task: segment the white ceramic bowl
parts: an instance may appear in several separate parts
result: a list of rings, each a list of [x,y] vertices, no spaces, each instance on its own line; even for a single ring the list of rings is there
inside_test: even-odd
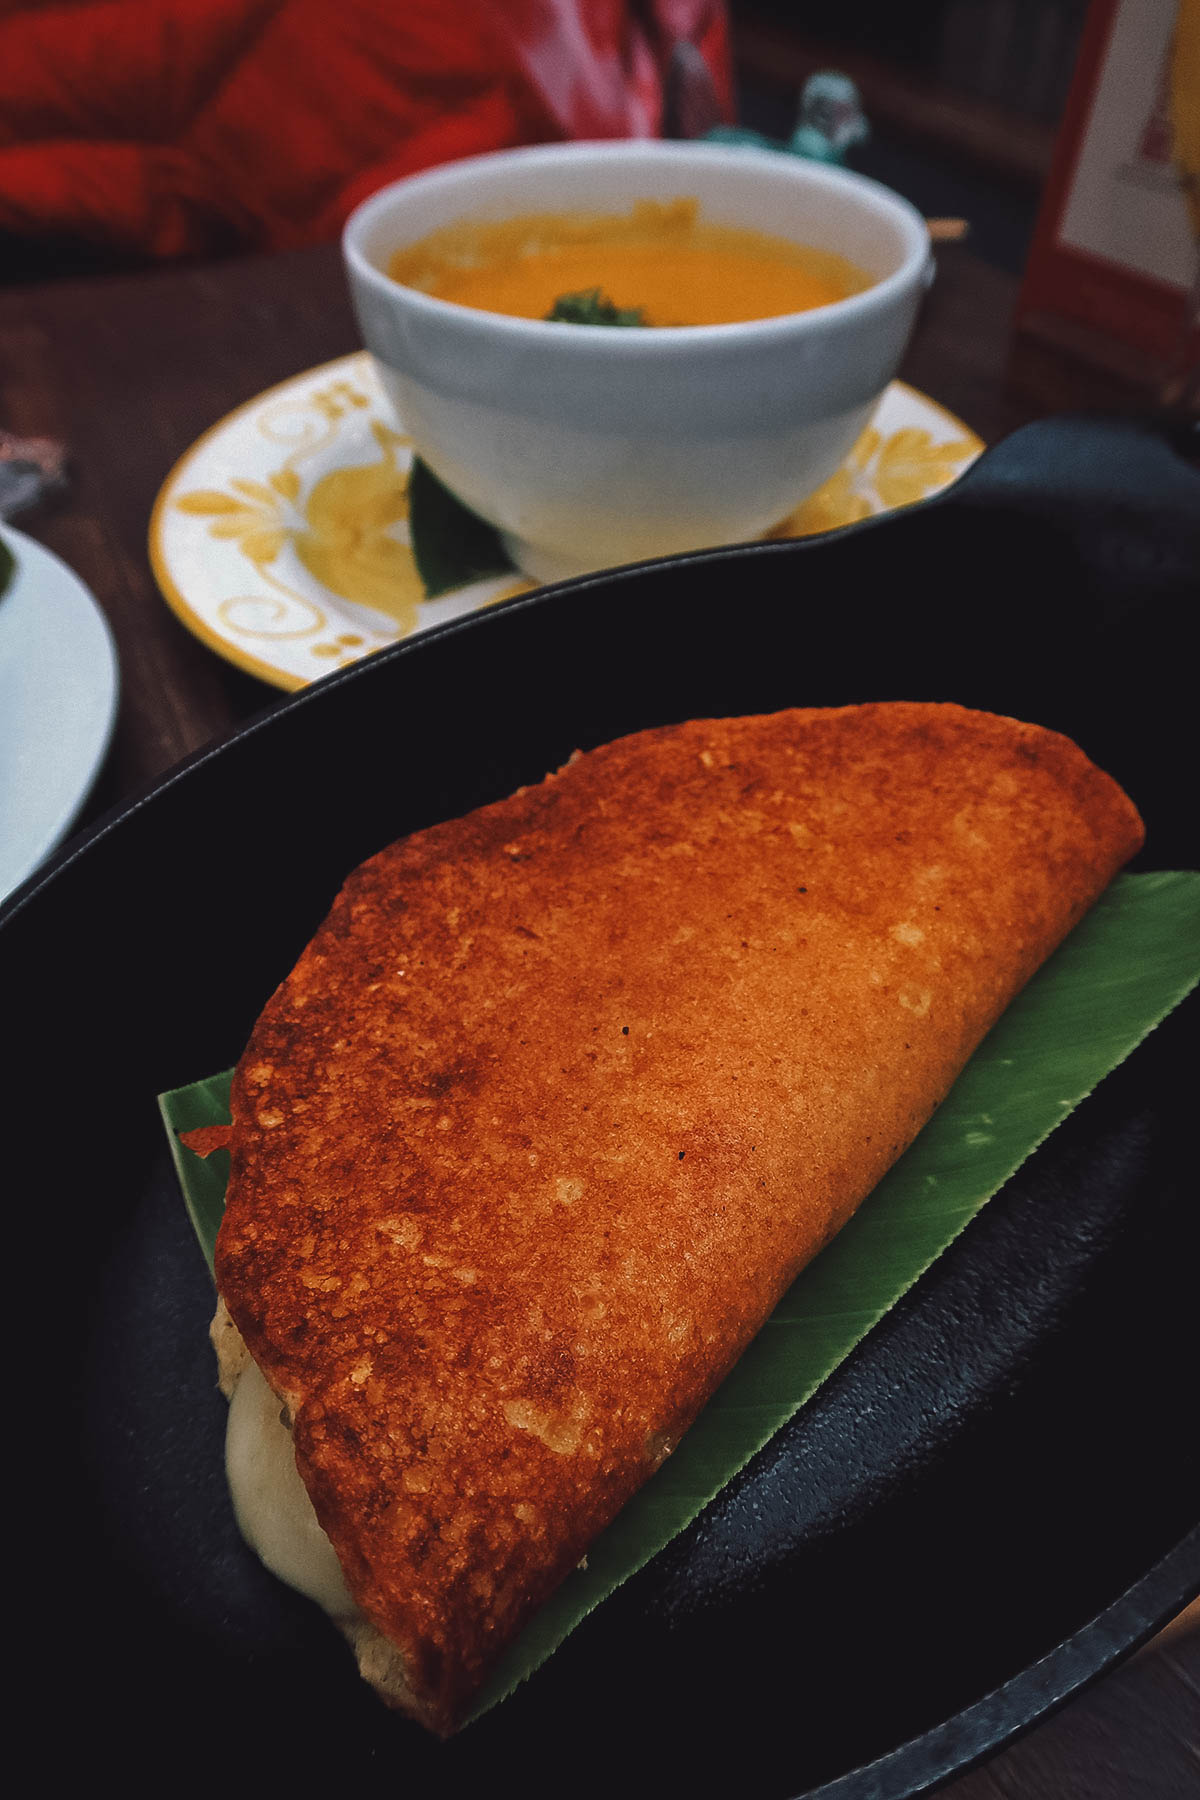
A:
[[[356,315],[387,392],[418,453],[451,490],[502,531],[518,565],[539,581],[696,547],[748,539],[771,527],[833,473],[858,436],[900,362],[932,264],[925,222],[911,205],[878,183],[787,154],[695,143],[623,141],[533,147],[466,159],[391,185],[365,201],[346,223],[344,251]],[[493,314],[441,300],[394,282],[384,271],[394,251],[460,218],[499,219],[543,210],[624,212],[638,199],[696,196],[704,219],[762,230],[840,254],[876,279],[866,291],[807,312],[745,323],[640,330],[563,325]]]

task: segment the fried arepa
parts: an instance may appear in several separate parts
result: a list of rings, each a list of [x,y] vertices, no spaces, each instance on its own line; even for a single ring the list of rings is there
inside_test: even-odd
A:
[[[986,1031],[1143,840],[1135,807],[1069,740],[1044,729],[948,704],[890,703],[696,722],[642,732],[575,758],[539,785],[389,846],[358,869],[258,1022],[233,1082],[232,1172],[215,1265],[221,1298],[292,1424],[295,1461],[357,1605],[403,1667],[388,1696],[440,1734],[456,1728],[501,1651],[671,1450],[792,1281],[921,1129]]]

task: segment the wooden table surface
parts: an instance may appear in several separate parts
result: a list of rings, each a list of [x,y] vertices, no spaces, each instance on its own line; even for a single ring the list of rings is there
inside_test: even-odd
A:
[[[0,425],[20,435],[57,437],[69,447],[73,468],[71,492],[51,510],[15,521],[62,556],[90,586],[113,624],[122,670],[121,711],[112,752],[83,818],[86,823],[210,740],[225,734],[278,695],[199,644],[168,609],[157,592],[146,555],[147,524],[156,492],[178,456],[216,419],[273,383],[358,347],[337,250],[331,245],[313,251],[0,290]],[[1183,1800],[1200,1795],[1200,1614],[1194,1606],[1181,1624],[990,1762],[942,1788],[946,1800]],[[1135,411],[1147,398],[1113,378],[1010,334],[1015,282],[958,245],[940,252],[941,268],[901,374],[991,441],[1047,413],[1068,410]]]

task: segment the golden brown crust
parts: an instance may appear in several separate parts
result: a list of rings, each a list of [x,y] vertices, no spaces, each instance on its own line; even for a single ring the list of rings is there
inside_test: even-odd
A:
[[[884,704],[663,727],[601,747],[531,790],[393,845],[351,875],[322,928],[261,1016],[234,1080],[232,1176],[217,1258],[218,1285],[256,1360],[294,1408],[297,1461],[363,1613],[401,1650],[420,1718],[450,1731],[498,1653],[675,1442],[792,1279],[915,1135],[989,1025],[1142,841],[1133,805],[1069,740],[1038,728],[948,705]]]

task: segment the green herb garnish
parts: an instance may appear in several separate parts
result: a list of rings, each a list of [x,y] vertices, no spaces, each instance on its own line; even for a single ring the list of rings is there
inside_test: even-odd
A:
[[[12,552],[2,539],[0,541],[0,597],[4,594],[12,578],[15,568],[15,559]]]
[[[619,308],[597,288],[559,296],[551,310],[545,317],[548,321],[587,325],[630,327],[644,327],[647,323],[642,308]]]

